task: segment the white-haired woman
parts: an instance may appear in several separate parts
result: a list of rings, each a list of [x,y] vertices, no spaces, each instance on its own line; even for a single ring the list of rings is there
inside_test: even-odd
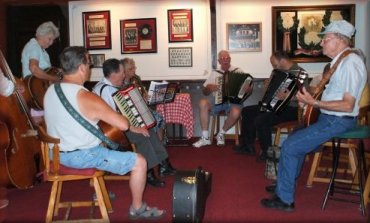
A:
[[[42,23],[37,29],[35,37],[30,39],[24,47],[22,53],[22,69],[23,77],[26,77],[30,75],[33,75],[41,79],[52,81],[58,81],[59,78],[57,76],[49,75],[44,70],[51,67],[50,58],[46,50],[48,48],[52,45],[55,39],[59,37],[60,33],[58,28],[50,21]]]

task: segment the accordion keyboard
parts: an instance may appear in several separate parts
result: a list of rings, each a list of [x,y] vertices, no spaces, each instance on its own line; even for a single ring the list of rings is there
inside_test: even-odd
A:
[[[222,104],[223,102],[223,93],[222,91],[223,87],[222,89],[223,83],[223,76],[219,76],[217,77],[216,78],[216,85],[218,85],[218,89],[215,94],[215,102],[216,106],[218,104]]]
[[[138,89],[133,87],[129,87],[129,88],[125,90],[119,91],[113,95],[113,99],[121,113],[129,120],[130,124],[136,127],[144,127],[149,128],[155,125],[156,121],[148,107],[145,102]]]

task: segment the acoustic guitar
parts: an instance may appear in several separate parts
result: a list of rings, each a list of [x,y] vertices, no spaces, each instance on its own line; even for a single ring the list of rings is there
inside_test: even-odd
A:
[[[43,102],[44,96],[48,88],[51,84],[51,82],[47,80],[41,79],[33,75],[30,75],[26,77],[25,76],[24,81],[27,90],[31,97],[31,101],[27,101],[28,106],[29,106],[37,110],[43,110],[44,106],[43,107]],[[59,68],[53,67],[51,67],[44,71],[49,75],[58,77],[59,80],[62,80],[63,77],[63,73],[61,72]]]

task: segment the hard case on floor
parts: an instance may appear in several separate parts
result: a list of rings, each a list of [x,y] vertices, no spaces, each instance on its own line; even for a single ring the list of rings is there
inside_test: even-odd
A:
[[[202,222],[203,217],[205,212],[206,200],[211,190],[212,173],[204,171],[201,167],[194,170],[178,170],[175,176],[175,180],[173,190],[173,223],[188,222]]]

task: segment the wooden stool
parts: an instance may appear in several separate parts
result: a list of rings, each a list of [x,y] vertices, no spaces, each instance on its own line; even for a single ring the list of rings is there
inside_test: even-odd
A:
[[[219,131],[220,129],[220,117],[224,116],[226,119],[228,114],[224,112],[220,112],[220,113],[216,115],[212,115],[212,120],[211,127],[210,140],[212,145],[214,137]],[[234,139],[235,141],[235,145],[239,145],[239,137],[241,125],[241,122],[240,117],[236,122],[234,126],[235,128],[235,133],[233,134],[226,134],[225,132],[225,139]]]
[[[333,169],[329,183],[327,191],[325,195],[324,200],[322,206],[322,210],[324,210],[328,199],[331,199],[341,201],[345,201],[355,203],[359,203],[362,215],[365,215],[364,200],[363,191],[363,175],[367,176],[365,156],[364,155],[364,144],[363,140],[370,137],[370,126],[357,126],[351,130],[339,135],[332,138],[333,156]],[[357,150],[357,159],[358,183],[359,189],[355,191],[358,192],[353,194],[354,190],[353,187],[349,188],[335,186],[336,181],[336,177],[339,160],[340,150],[340,143],[342,139],[353,140],[359,140]],[[338,193],[353,195],[360,195],[360,201],[358,202],[341,198],[334,197],[335,188]],[[349,189],[351,193],[347,193]]]

